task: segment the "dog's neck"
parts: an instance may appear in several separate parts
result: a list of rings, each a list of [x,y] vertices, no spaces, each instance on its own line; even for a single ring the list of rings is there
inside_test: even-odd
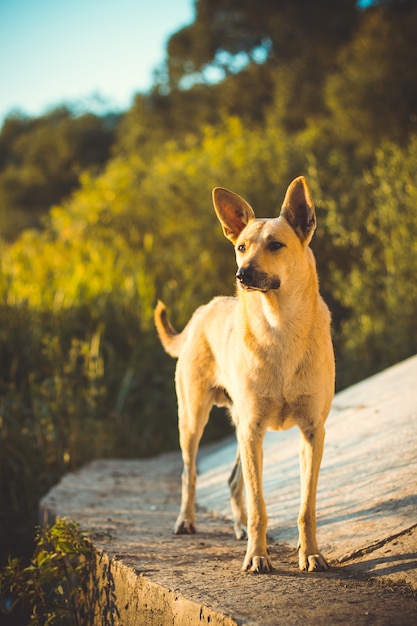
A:
[[[298,326],[299,330],[294,335],[301,337],[308,332],[314,322],[314,317],[316,310],[314,303],[318,303],[320,296],[318,288],[318,284],[313,272],[312,279],[304,283],[304,289],[299,287],[297,291],[292,290],[291,293],[286,293],[285,287],[266,292],[256,291],[240,291],[239,296],[241,304],[244,308],[248,324],[259,338],[264,334],[267,341],[271,341],[273,335],[281,335],[281,330],[287,334],[290,326]],[[307,310],[305,306],[306,302],[311,303]]]
[[[265,297],[261,298],[262,308],[263,313],[265,320],[269,327],[273,330],[279,330],[283,321],[279,305],[279,300],[276,294],[270,294],[270,297]],[[274,300],[278,301],[278,308],[275,301]]]

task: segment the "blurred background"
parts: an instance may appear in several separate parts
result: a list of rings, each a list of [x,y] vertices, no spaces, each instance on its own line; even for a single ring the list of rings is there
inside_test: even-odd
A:
[[[324,297],[332,311],[338,390],[417,352],[417,1],[411,0],[360,2],[353,0],[236,0],[104,1],[40,2],[0,0],[0,499],[0,566],[8,556],[30,553],[39,498],[65,473],[97,457],[141,457],[177,447],[176,403],[173,382],[174,362],[161,349],[153,327],[152,310],[158,297],[166,302],[175,325],[180,329],[196,307],[217,295],[234,293],[234,250],[223,236],[211,204],[211,188],[219,184],[245,196],[259,216],[276,216],[291,178],[306,175],[317,207],[318,227],[313,242]],[[205,436],[207,441],[230,432],[228,418],[216,412]]]

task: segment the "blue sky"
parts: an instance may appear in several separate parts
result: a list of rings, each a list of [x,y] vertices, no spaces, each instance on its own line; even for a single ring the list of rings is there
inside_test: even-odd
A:
[[[8,112],[16,108],[30,115],[38,115],[63,102],[91,101],[91,97],[98,95],[108,103],[105,107],[123,111],[130,106],[134,93],[147,90],[153,82],[153,69],[164,60],[167,37],[194,19],[194,0],[0,0],[0,125]]]

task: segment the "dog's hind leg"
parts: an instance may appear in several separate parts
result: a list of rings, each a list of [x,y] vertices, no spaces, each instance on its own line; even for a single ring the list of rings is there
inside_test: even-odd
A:
[[[196,479],[197,481],[196,460],[199,443],[208,420],[212,403],[212,396],[202,385],[191,388],[184,386],[182,372],[177,370],[177,390],[178,402],[179,436],[183,462],[181,508],[174,527],[174,534],[192,534],[196,532],[195,513]]]
[[[243,494],[243,490],[244,484],[241,464],[239,448],[238,449],[236,459],[232,472],[228,480],[231,496],[231,505],[234,521],[234,529],[235,535],[238,540],[246,539],[247,535],[246,527],[247,523],[247,517]]]
[[[300,472],[301,482],[301,501],[298,521],[299,537],[298,547],[299,551],[299,566],[301,570],[312,571],[322,571],[328,569],[328,565],[324,557],[319,551],[316,536],[316,495],[318,479],[324,444],[324,437],[325,433],[323,423],[307,430],[301,428]]]

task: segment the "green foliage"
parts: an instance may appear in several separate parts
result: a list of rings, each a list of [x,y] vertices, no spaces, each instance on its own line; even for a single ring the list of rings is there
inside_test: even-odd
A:
[[[278,63],[291,61],[297,57],[320,54],[322,68],[331,53],[349,34],[356,18],[356,0],[341,0],[336,4],[331,0],[318,0],[313,4],[307,0],[294,0],[290,3],[267,0],[261,0],[241,2],[237,0],[197,0],[196,5],[196,17],[194,22],[172,35],[169,41],[165,76],[171,88],[180,85],[186,78],[203,79],[208,68],[215,68],[222,74],[234,73],[249,61],[268,56]]]
[[[417,305],[413,286],[417,270],[417,186],[415,178],[415,164],[417,160],[417,136],[412,136],[407,147],[403,150],[393,143],[383,143],[376,153],[376,160],[372,170],[364,174],[361,192],[358,198],[358,211],[363,217],[363,227],[358,232],[357,246],[360,251],[360,261],[351,269],[347,286],[335,285],[335,295],[352,313],[343,323],[341,341],[344,348],[342,365],[345,377],[358,367],[358,377],[363,377],[417,352]]]
[[[286,147],[281,130],[273,128],[266,134],[257,130],[246,132],[239,118],[229,118],[219,130],[207,126],[200,142],[191,140],[185,149],[167,141],[154,161],[146,163],[136,156],[113,159],[100,177],[82,175],[80,188],[63,207],[54,207],[43,232],[26,231],[3,255],[3,279],[7,285],[6,301],[18,305],[25,302],[38,310],[49,309],[56,311],[84,305],[97,300],[103,304],[109,300],[137,312],[141,330],[153,329],[152,312],[156,297],[161,297],[171,304],[181,324],[185,322],[197,302],[202,302],[219,292],[230,293],[233,289],[233,255],[214,216],[211,199],[211,189],[216,185],[229,185],[250,198],[263,197],[261,210],[267,214],[276,213],[280,199],[271,183],[282,189],[288,177]],[[230,270],[227,274],[218,271],[220,258]],[[181,302],[176,296],[179,284],[182,290]],[[270,186],[270,195],[264,192]]]
[[[11,559],[0,573],[0,612],[4,614],[18,614],[18,619],[37,626],[88,626],[94,624],[95,596],[93,587],[96,583],[95,578],[96,558],[90,543],[77,525],[65,520],[60,520],[53,526],[37,531],[35,551],[29,565],[25,567],[19,559]]]
[[[417,42],[415,36],[417,25],[417,8],[414,3],[406,3],[407,7],[397,11],[383,6],[365,13],[355,36],[349,44],[340,51],[337,72],[329,76],[326,88],[326,101],[341,135],[355,142],[359,151],[371,154],[382,137],[401,143],[407,142],[408,134],[417,128],[417,83],[415,79],[415,69],[417,65]]]
[[[0,236],[12,241],[25,228],[40,226],[41,220],[51,206],[66,196],[76,187],[80,173],[87,168],[101,166],[108,158],[113,136],[113,123],[91,114],[75,116],[66,108],[59,108],[40,118],[34,119],[13,115],[8,117],[4,123],[0,133]]]
[[[1,306],[0,357],[2,365],[0,396],[0,471],[1,525],[0,554],[26,552],[30,541],[29,529],[36,523],[37,507],[40,498],[66,471],[75,469],[92,458],[114,456],[144,456],[175,447],[177,440],[175,396],[172,384],[174,363],[166,358],[153,333],[141,333],[140,322],[136,313],[109,301],[105,304],[90,301],[89,306],[66,309],[57,313],[36,311],[26,306]]]

